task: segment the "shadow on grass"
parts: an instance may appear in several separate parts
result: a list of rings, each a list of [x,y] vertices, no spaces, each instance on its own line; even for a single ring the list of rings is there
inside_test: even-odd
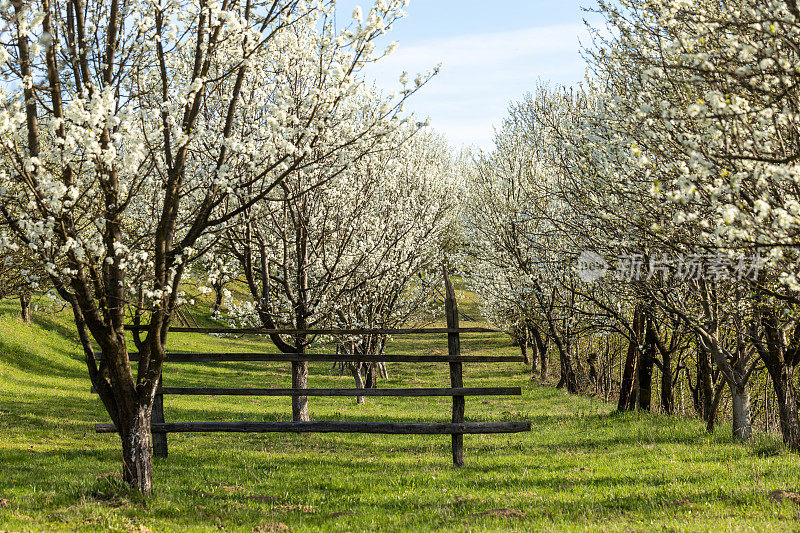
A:
[[[78,368],[74,363],[78,361],[73,352],[58,348],[48,347],[42,350],[37,346],[22,347],[17,345],[9,344],[0,339],[0,356],[3,362],[15,367],[24,372],[37,375],[47,375],[57,377],[77,377],[79,373]],[[73,363],[71,364],[57,360],[46,352],[56,352],[65,356]]]
[[[34,324],[49,332],[53,332],[55,333],[64,339],[74,343],[77,351],[80,352],[79,341],[75,329],[57,321],[49,315],[37,314],[33,316],[32,320]]]

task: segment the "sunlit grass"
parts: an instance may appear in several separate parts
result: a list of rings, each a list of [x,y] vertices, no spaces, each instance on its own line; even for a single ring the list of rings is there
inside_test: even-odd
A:
[[[13,316],[13,304],[2,305],[0,320],[0,530],[135,530],[143,525],[155,531],[280,529],[280,523],[294,531],[449,530],[713,530],[794,530],[800,515],[800,507],[790,502],[774,503],[767,495],[777,489],[800,492],[800,460],[776,442],[763,436],[745,446],[729,442],[729,428],[720,427],[715,435],[706,435],[700,421],[638,413],[616,414],[610,405],[536,384],[519,364],[465,364],[465,386],[522,386],[523,397],[467,398],[467,420],[532,420],[532,433],[465,437],[466,468],[452,468],[447,436],[191,434],[169,436],[170,458],[155,461],[156,496],[144,502],[128,494],[116,475],[120,469],[118,437],[94,434],[92,423],[108,420],[98,400],[91,395],[84,365],[66,314],[39,316],[30,329]],[[450,416],[450,399],[369,398],[366,405],[356,405],[353,398],[310,398],[313,419],[348,420],[447,421]],[[166,398],[166,420],[289,420],[290,398],[174,397]],[[289,386],[289,364],[227,363],[212,365],[169,364],[165,377],[167,385],[246,386]],[[448,368],[438,364],[391,365],[388,386],[449,386]],[[221,339],[206,335],[175,335],[171,339],[175,348],[214,351],[273,351],[265,339]],[[503,336],[466,334],[462,345],[466,354],[516,354]],[[420,339],[397,338],[389,348],[393,353],[446,353],[446,340],[440,336]],[[310,387],[352,387],[352,378],[332,373],[329,364],[311,364]]]

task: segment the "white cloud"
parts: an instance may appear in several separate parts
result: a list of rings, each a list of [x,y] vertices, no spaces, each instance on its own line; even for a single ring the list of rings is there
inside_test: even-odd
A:
[[[434,38],[400,46],[395,53],[372,67],[369,71],[382,89],[395,90],[401,88],[398,79],[402,71],[409,71],[411,80],[416,73],[426,71],[440,63],[442,67],[441,73],[409,101],[408,108],[423,116],[431,116],[433,127],[445,134],[454,145],[474,144],[482,148],[491,148],[493,136],[493,125],[501,124],[509,102],[520,99],[524,93],[534,90],[538,80],[548,80],[554,83],[572,84],[582,79],[585,65],[581,57],[579,40],[588,43],[588,33],[583,25],[571,24],[529,28],[504,32],[456,36],[447,38]]]
[[[440,60],[446,68],[453,69],[493,64],[497,65],[512,64],[522,58],[528,58],[551,54],[578,53],[578,37],[586,39],[588,35],[582,24],[571,24],[542,27],[535,27],[512,31],[458,36],[444,39],[432,39],[419,44],[405,45],[401,43],[396,53],[383,62],[383,68],[401,68],[405,65],[434,65]]]

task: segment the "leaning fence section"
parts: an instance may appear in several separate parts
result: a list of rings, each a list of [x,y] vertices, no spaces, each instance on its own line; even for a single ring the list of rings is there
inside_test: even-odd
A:
[[[220,353],[170,352],[164,363],[251,362],[332,362],[344,360],[355,362],[440,363],[449,365],[450,388],[276,388],[174,387],[166,385],[163,374],[154,405],[151,428],[154,456],[168,457],[167,437],[168,433],[199,432],[375,433],[380,434],[438,434],[451,436],[453,465],[464,466],[464,434],[516,433],[531,430],[531,421],[464,422],[467,396],[521,395],[521,387],[465,387],[463,381],[463,363],[499,363],[522,362],[522,358],[514,356],[465,356],[461,354],[460,337],[462,333],[485,333],[498,331],[486,328],[459,328],[459,310],[450,278],[445,271],[445,307],[447,328],[341,329],[277,330],[253,328],[243,329],[183,327],[171,328],[171,332],[202,333],[260,334],[390,335],[414,335],[447,334],[448,350],[447,356],[374,354],[361,355],[289,353]],[[347,421],[195,422],[165,422],[163,399],[165,395],[199,395],[325,397],[452,397],[451,422],[424,423],[420,422]],[[112,433],[118,431],[114,424],[100,423],[94,425],[97,433]],[[138,361],[138,354],[131,353],[130,361]]]

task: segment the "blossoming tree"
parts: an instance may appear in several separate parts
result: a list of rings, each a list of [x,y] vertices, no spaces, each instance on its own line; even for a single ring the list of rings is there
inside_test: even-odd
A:
[[[172,315],[181,297],[180,284],[188,264],[205,250],[198,244],[210,230],[219,230],[277,188],[287,176],[360,141],[360,130],[349,130],[322,155],[318,150],[326,123],[335,119],[345,98],[363,82],[354,73],[383,54],[373,44],[403,12],[404,2],[379,0],[367,15],[338,32],[331,31],[334,2],[291,0],[206,1],[50,0],[27,2],[17,0],[3,6],[2,74],[7,81],[0,121],[3,159],[0,180],[0,214],[16,238],[32,251],[62,298],[71,303],[92,382],[122,438],[123,479],[145,495],[152,491],[150,420]],[[305,72],[296,68],[309,57],[333,59],[317,63],[327,81],[297,97],[294,85],[303,82]],[[140,358],[135,373],[131,366],[124,333],[126,309],[147,327],[135,339]],[[322,32],[313,48],[297,36]],[[103,353],[98,365],[94,346]]]
[[[388,328],[415,317],[429,297],[429,287],[419,277],[428,275],[442,260],[442,238],[456,219],[459,185],[452,171],[450,153],[443,140],[410,123],[389,134],[382,132],[370,151],[361,155],[350,167],[331,175],[327,165],[295,173],[283,182],[280,190],[253,207],[253,213],[239,230],[230,229],[226,246],[239,261],[250,292],[250,301],[226,303],[239,323],[268,327],[303,330],[311,328]],[[303,353],[314,344],[335,342],[345,362],[349,353],[382,353],[386,335],[361,335],[346,339],[330,339],[302,333],[295,335],[271,335],[274,344],[285,353]],[[349,365],[359,387],[364,387],[361,371],[366,369],[367,385],[374,384],[379,371],[374,363],[363,369],[361,365]],[[293,363],[293,388],[306,388],[308,375],[308,362]],[[307,401],[303,396],[293,398],[293,419],[309,420]]]

